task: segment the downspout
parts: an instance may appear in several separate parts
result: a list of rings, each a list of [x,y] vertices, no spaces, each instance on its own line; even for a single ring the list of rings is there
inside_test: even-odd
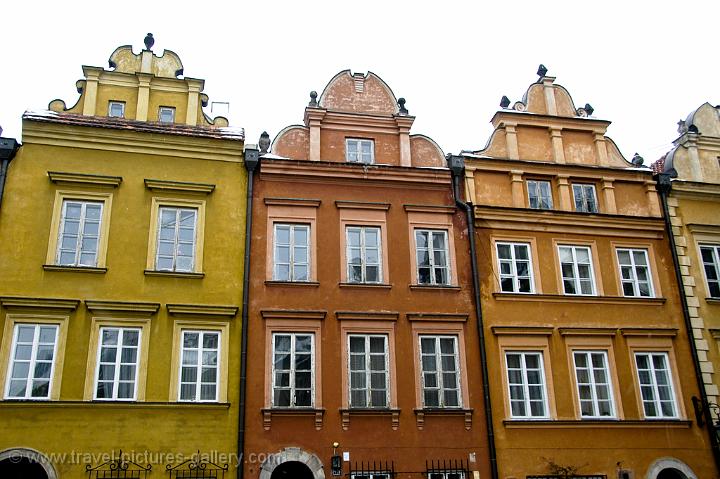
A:
[[[452,178],[453,197],[457,206],[465,211],[467,217],[474,299],[480,350],[482,374],[483,378],[484,409],[488,440],[489,457],[492,479],[498,479],[498,473],[492,413],[489,384],[486,345],[482,311],[481,306],[479,279],[477,260],[473,209],[470,205],[460,199],[460,176],[464,171],[464,160],[462,156],[448,154],[447,159]]]
[[[260,162],[258,149],[253,145],[246,145],[244,152],[244,163],[248,173],[248,182],[246,202],[246,217],[245,240],[243,271],[243,294],[241,320],[241,357],[238,425],[237,456],[237,479],[242,479],[244,472],[244,456],[246,401],[247,357],[248,331],[249,290],[250,270],[250,251],[252,227],[253,193],[254,173]]]
[[[664,220],[672,254],[673,264],[678,285],[686,330],[687,331],[697,384],[700,392],[700,405],[696,404],[699,400],[695,397],[692,398],[695,409],[697,424],[701,427],[706,424],[715,463],[720,472],[720,450],[714,428],[713,423],[698,357],[689,311],[687,297],[685,292],[675,239],[670,221],[669,208],[667,199],[672,187],[671,178],[677,176],[676,171],[672,170],[667,173],[661,173],[657,175],[657,182],[664,214]]]
[[[9,164],[15,156],[20,146],[16,139],[10,138],[4,138],[0,137],[0,204],[1,206],[4,191],[4,187]]]

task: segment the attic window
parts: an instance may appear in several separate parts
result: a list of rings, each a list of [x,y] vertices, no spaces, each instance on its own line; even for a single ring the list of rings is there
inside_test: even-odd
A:
[[[159,108],[158,121],[162,123],[174,123],[175,115],[175,108],[171,107],[166,107],[162,106]]]
[[[353,78],[354,78],[355,91],[361,94],[364,90],[364,75],[362,74],[354,74]]]
[[[108,107],[108,116],[111,117],[124,118],[125,102],[117,101],[110,101]]]
[[[370,164],[374,163],[374,144],[373,140],[363,139],[346,139],[346,158],[347,162]]]

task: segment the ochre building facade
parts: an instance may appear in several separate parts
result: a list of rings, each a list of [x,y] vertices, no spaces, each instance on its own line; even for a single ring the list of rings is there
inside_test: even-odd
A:
[[[499,476],[508,479],[547,474],[614,478],[717,477],[706,430],[697,426],[691,398],[699,392],[660,201],[651,170],[637,158],[628,163],[605,133],[609,122],[594,118],[592,106],[576,107],[567,90],[542,71],[519,102],[502,101],[505,107],[491,118],[495,129],[485,149],[466,154],[466,191],[474,206],[479,267]]]

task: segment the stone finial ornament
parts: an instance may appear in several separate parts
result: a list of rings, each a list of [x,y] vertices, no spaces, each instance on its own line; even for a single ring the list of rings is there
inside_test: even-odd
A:
[[[631,160],[632,164],[638,167],[643,166],[644,160],[645,159],[636,152],[635,153]]]
[[[402,97],[397,100],[397,101],[399,108],[399,114],[404,115],[409,115],[409,111],[405,108],[406,99]]]
[[[308,105],[308,106],[313,107],[317,107],[318,105],[317,99],[318,93],[315,91],[311,91],[310,93],[310,97],[311,99]]]
[[[154,45],[154,41],[153,34],[151,33],[147,33],[146,37],[144,38],[144,42],[146,49],[147,50],[151,50],[152,46]]]
[[[260,155],[268,153],[269,148],[270,144],[270,139],[269,134],[265,131],[263,131],[260,136],[260,138],[258,142],[258,146],[260,147]]]
[[[537,75],[541,77],[543,77],[547,74],[548,70],[543,64],[540,64],[537,71]]]
[[[504,95],[503,95],[500,102],[500,107],[504,109],[507,109],[510,104],[510,101],[508,97]]]

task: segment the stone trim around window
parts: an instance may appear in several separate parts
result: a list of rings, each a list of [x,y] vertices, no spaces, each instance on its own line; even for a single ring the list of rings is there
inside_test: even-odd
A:
[[[11,358],[15,327],[18,324],[25,324],[54,325],[58,326],[53,364],[53,372],[51,378],[49,398],[31,400],[36,401],[56,401],[60,400],[62,374],[64,362],[69,315],[61,315],[29,314],[9,313],[5,317],[5,322],[2,339],[0,343],[0,382],[1,394],[0,398],[5,399],[9,369]]]

